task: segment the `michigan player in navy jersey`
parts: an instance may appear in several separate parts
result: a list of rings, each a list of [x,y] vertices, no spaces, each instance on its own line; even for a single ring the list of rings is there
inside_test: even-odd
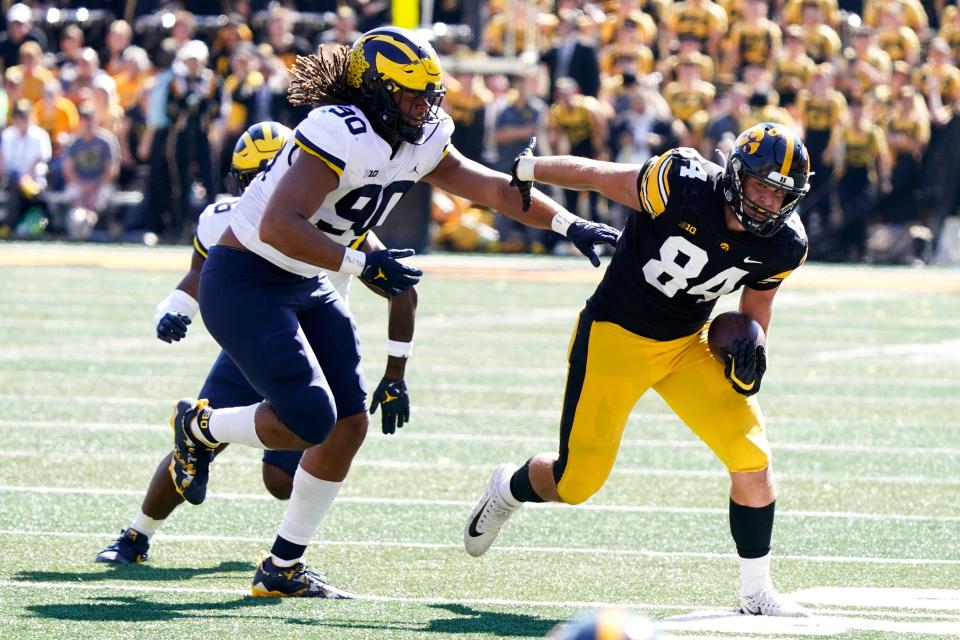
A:
[[[232,211],[239,198],[232,197],[210,205],[199,216],[190,268],[175,288],[156,308],[154,318],[158,339],[170,343],[185,338],[189,325],[200,308],[197,301],[201,269],[209,251],[217,242],[229,223]],[[386,435],[394,432],[409,420],[409,397],[404,380],[406,360],[412,352],[412,339],[416,302],[416,289],[412,287],[400,295],[389,298],[388,357],[384,376],[372,399],[372,411],[381,407],[382,430]],[[159,464],[139,510],[130,524],[117,539],[98,554],[96,561],[113,564],[141,563],[147,559],[152,537],[166,519],[185,500],[174,487],[169,474],[171,459],[169,453]],[[231,174],[239,187],[244,189],[277,153],[293,132],[277,122],[262,122],[251,126],[237,142],[231,160]],[[211,406],[233,406],[262,400],[229,357],[221,352],[200,391],[200,396],[208,399]],[[292,482],[302,451],[265,450],[263,456],[262,474],[265,487],[277,499],[288,499],[292,489]],[[333,273],[327,275],[343,299],[347,301],[352,277],[346,274]],[[383,245],[371,230],[350,245],[367,251],[383,249]]]
[[[707,161],[691,148],[673,149],[637,167],[564,156],[535,158],[529,153],[520,154],[514,165],[514,180],[524,192],[536,180],[571,188],[594,190],[639,212],[627,221],[616,251],[602,281],[582,311],[569,350],[569,367],[561,420],[559,452],[535,455],[519,468],[507,462],[496,469],[486,491],[468,517],[463,535],[467,552],[482,556],[513,511],[525,502],[557,501],[581,504],[602,487],[614,463],[630,411],[651,386],[725,465],[732,481],[729,508],[731,532],[741,559],[740,608],[744,613],[783,616],[807,616],[807,610],[779,595],[772,585],[769,569],[775,494],[764,422],[756,397],[767,362],[763,346],[739,339],[725,367],[709,354],[705,326],[718,297],[742,289],[739,310],[755,319],[768,332],[777,288],[806,258],[807,240],[795,209],[808,190],[809,156],[799,136],[782,125],[763,123],[742,132],[724,168]]]
[[[382,222],[397,202],[419,179],[498,211],[533,227],[560,229],[596,265],[595,243],[615,244],[617,230],[577,218],[540,193],[524,198],[512,188],[510,176],[490,170],[463,157],[449,142],[454,125],[438,106],[444,95],[439,59],[430,45],[409,31],[388,26],[364,33],[351,47],[325,48],[316,56],[298,58],[289,94],[292,103],[316,105],[268,167],[240,198],[228,228],[210,251],[201,275],[200,306],[208,330],[266,401],[212,410],[204,400],[181,399],[171,420],[175,435],[171,470],[177,489],[189,503],[199,504],[205,497],[209,463],[216,448],[230,442],[265,449],[306,450],[295,473],[292,493],[269,557],[259,564],[252,583],[253,596],[346,597],[302,561],[306,548],[340,489],[367,429],[366,394],[354,322],[322,270],[352,274],[394,296],[418,282],[421,272],[399,261],[413,251],[386,250],[363,253],[350,248],[351,241]]]

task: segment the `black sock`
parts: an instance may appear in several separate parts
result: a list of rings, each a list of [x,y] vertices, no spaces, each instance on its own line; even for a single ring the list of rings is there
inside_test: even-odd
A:
[[[279,536],[278,535],[271,549],[271,554],[277,558],[282,560],[291,561],[304,556],[307,545],[300,545],[289,541]]]
[[[759,558],[767,555],[770,551],[775,508],[775,501],[763,507],[757,508],[739,505],[731,499],[729,507],[729,516],[731,533],[736,545],[738,554],[742,558]]]
[[[514,498],[521,502],[526,502],[541,503],[545,501],[538,495],[532,486],[529,475],[529,468],[532,457],[512,475],[510,482],[510,490]]]

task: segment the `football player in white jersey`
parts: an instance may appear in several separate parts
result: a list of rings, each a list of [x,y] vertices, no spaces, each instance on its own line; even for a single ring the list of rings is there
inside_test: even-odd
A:
[[[198,296],[200,273],[210,247],[215,245],[229,223],[232,211],[239,198],[230,197],[208,206],[199,217],[190,268],[175,288],[156,308],[154,318],[158,339],[169,343],[183,339],[192,320],[199,310]],[[409,397],[404,380],[406,359],[411,350],[417,291],[412,287],[399,295],[389,298],[388,356],[385,374],[373,397],[371,407],[374,412],[380,406],[383,433],[392,434],[409,420]],[[185,500],[174,488],[169,472],[171,457],[169,453],[159,464],[139,510],[129,525],[119,537],[97,555],[97,562],[116,564],[143,562],[147,560],[151,539],[166,519]],[[277,122],[262,122],[251,126],[237,142],[232,157],[231,174],[242,191],[264,167],[274,157],[293,132]],[[201,397],[208,398],[213,406],[230,406],[263,400],[228,356],[220,353],[200,392]],[[276,499],[288,499],[292,490],[292,479],[301,457],[302,451],[264,450],[262,472],[265,487]],[[342,297],[347,300],[352,277],[348,274],[333,273],[327,275]],[[372,231],[352,243],[366,250],[378,250],[384,248]]]
[[[203,400],[181,399],[171,421],[175,431],[172,470],[177,490],[192,504],[203,502],[212,452],[225,443],[238,443],[262,449],[306,450],[295,475],[292,494],[269,557],[258,565],[252,588],[254,596],[346,597],[302,562],[306,547],[340,489],[367,429],[366,392],[353,320],[322,270],[346,272],[394,296],[418,282],[421,272],[400,262],[411,250],[356,251],[349,244],[382,221],[405,192],[420,179],[534,227],[551,228],[566,236],[597,265],[595,243],[615,244],[617,230],[576,217],[537,191],[521,195],[511,187],[510,177],[466,159],[449,144],[454,123],[438,106],[444,95],[439,59],[429,44],[411,32],[389,26],[364,33],[350,48],[337,46],[297,60],[290,90],[291,103],[318,105],[298,127],[276,157],[240,198],[228,229],[210,251],[202,273],[199,302],[208,330],[266,401],[236,407],[211,409]]]

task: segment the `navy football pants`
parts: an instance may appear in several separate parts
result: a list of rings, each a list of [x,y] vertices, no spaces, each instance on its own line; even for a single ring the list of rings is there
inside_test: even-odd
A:
[[[200,307],[205,325],[257,394],[271,403],[284,424],[303,440],[315,444],[326,438],[337,419],[366,411],[366,383],[360,367],[360,355],[355,323],[345,303],[325,276],[305,278],[279,268],[252,252],[215,245],[210,251],[202,272],[200,286]]]

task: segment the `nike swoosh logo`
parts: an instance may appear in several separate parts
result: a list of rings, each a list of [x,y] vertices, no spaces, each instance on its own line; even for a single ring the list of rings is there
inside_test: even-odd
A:
[[[468,530],[468,534],[472,537],[478,537],[482,535],[476,528],[481,515],[483,512],[489,501],[489,498],[478,511],[476,515],[470,524]]]
[[[757,260],[753,260],[748,256],[743,259],[743,262],[749,264],[761,264],[761,261]]]
[[[736,363],[735,365],[735,359],[731,358],[731,371],[730,375],[733,382],[738,385],[742,390],[749,391],[754,388],[756,382],[755,380],[749,384],[747,384],[739,379],[735,372]]]

